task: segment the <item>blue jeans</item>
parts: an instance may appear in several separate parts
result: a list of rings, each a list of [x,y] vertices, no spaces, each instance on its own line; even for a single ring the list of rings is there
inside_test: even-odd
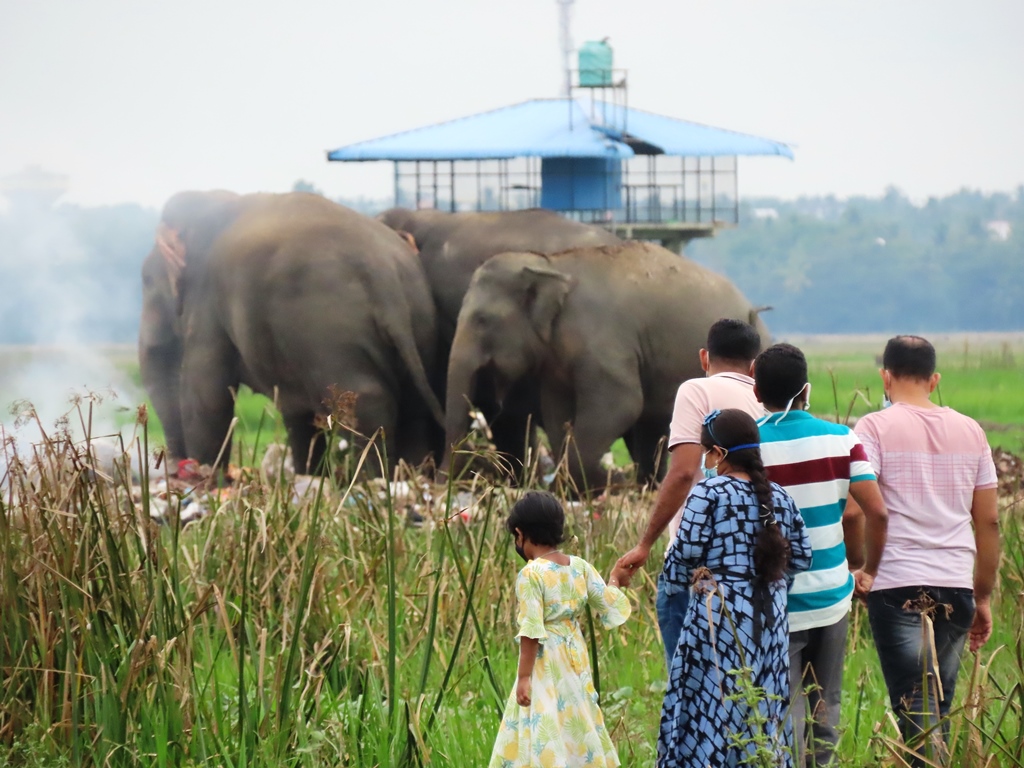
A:
[[[689,601],[689,589],[683,586],[666,583],[664,574],[660,574],[658,582],[656,605],[656,609],[659,626],[663,641],[667,665],[669,668],[678,645],[682,627]]]
[[[898,717],[904,741],[909,744],[947,715],[954,696],[961,655],[974,618],[975,604],[972,589],[941,587],[915,586],[872,591],[867,598],[868,614],[874,640],[889,694],[891,707]],[[931,613],[934,629],[935,656],[931,651],[930,643],[923,637],[920,605],[908,605],[922,600],[934,601],[935,607]],[[942,726],[943,737],[948,737],[948,723]],[[933,670],[937,662],[939,674],[936,681]],[[925,764],[915,760],[912,765]]]

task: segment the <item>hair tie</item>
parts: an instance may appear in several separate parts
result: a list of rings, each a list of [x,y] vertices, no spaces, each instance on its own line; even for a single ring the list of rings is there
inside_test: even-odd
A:
[[[731,447],[728,449],[730,452],[734,452],[740,450],[752,448],[759,448],[760,443],[749,443]]]
[[[774,508],[772,508],[767,505],[761,505],[762,512],[759,513],[759,517],[763,525],[768,526],[777,525],[777,520],[775,514]]]
[[[706,415],[703,421],[703,426],[707,428],[709,435],[716,444],[719,442],[713,431],[712,424],[722,412],[718,409],[715,409]]]

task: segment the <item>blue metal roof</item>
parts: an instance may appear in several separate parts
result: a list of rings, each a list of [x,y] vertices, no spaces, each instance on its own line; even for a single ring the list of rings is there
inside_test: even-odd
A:
[[[446,122],[345,146],[327,153],[330,161],[506,159],[517,157],[583,157],[628,158],[635,154],[628,142],[639,140],[661,150],[665,155],[690,156],[779,155],[793,158],[792,150],[784,143],[609,104],[605,112],[616,117],[608,123],[626,124],[627,137],[616,126],[590,120],[580,104],[566,99],[537,99]]]
[[[755,136],[660,115],[637,109],[627,108],[625,127],[629,136],[661,149],[663,154],[674,156],[706,156],[776,155],[794,159],[793,150],[786,144]],[[615,128],[595,126],[615,138],[622,138]]]

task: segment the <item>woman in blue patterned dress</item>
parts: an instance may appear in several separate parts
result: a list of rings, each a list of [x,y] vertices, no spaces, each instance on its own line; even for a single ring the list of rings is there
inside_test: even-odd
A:
[[[753,419],[742,411],[731,409],[708,414],[701,433],[706,479],[697,484],[687,499],[679,531],[666,557],[664,575],[670,584],[691,585],[691,597],[678,646],[670,666],[668,688],[664,701],[658,747],[658,768],[700,768],[751,765],[792,766],[790,725],[786,719],[789,700],[787,590],[786,574],[810,568],[811,549],[804,523],[792,498],[779,486],[768,481],[760,457],[758,429]]]

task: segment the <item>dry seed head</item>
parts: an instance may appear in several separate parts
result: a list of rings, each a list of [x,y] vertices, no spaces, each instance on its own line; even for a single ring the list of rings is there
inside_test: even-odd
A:
[[[321,402],[327,411],[327,424],[329,429],[339,426],[353,430],[357,428],[357,421],[355,413],[355,408],[358,397],[357,393],[339,388],[335,385],[330,385],[326,396]]]

